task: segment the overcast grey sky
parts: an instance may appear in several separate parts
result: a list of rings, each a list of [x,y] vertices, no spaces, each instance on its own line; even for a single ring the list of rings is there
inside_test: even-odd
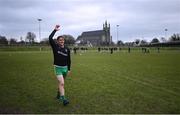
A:
[[[106,19],[111,25],[111,34],[115,43],[117,39],[117,29],[116,25],[119,25],[118,30],[119,40],[126,41],[134,41],[136,38],[150,40],[155,37],[164,37],[166,28],[168,29],[167,36],[169,36],[175,33],[180,33],[180,0],[0,0],[0,35],[9,38],[18,38],[18,39],[22,36],[24,39],[28,31],[34,32],[39,40],[39,36],[38,23],[37,19],[40,18],[42,19],[41,26],[41,38],[47,38],[56,24],[61,24],[61,31],[55,35],[70,34],[76,38],[84,31],[101,30],[104,23]]]

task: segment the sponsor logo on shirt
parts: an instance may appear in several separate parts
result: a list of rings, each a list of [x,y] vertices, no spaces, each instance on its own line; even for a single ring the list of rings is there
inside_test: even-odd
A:
[[[63,55],[64,56],[68,56],[68,55],[60,51],[59,51],[56,53]]]

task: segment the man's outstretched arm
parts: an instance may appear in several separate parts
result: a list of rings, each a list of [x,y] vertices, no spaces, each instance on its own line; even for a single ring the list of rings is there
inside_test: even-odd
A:
[[[56,25],[55,28],[49,36],[49,41],[51,46],[54,46],[55,44],[54,40],[53,39],[54,34],[55,36],[56,31],[59,31],[60,29],[59,30],[60,26],[58,25]]]

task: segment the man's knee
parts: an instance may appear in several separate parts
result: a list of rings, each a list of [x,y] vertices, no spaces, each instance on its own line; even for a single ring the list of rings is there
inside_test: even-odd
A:
[[[59,86],[64,87],[64,79],[62,75],[58,75],[57,78],[58,78]]]
[[[64,83],[59,83],[60,87],[64,87]]]

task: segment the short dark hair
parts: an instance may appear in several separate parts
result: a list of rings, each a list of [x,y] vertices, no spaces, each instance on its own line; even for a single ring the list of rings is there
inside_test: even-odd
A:
[[[58,36],[57,39],[58,40],[61,38],[65,39],[64,36]]]

